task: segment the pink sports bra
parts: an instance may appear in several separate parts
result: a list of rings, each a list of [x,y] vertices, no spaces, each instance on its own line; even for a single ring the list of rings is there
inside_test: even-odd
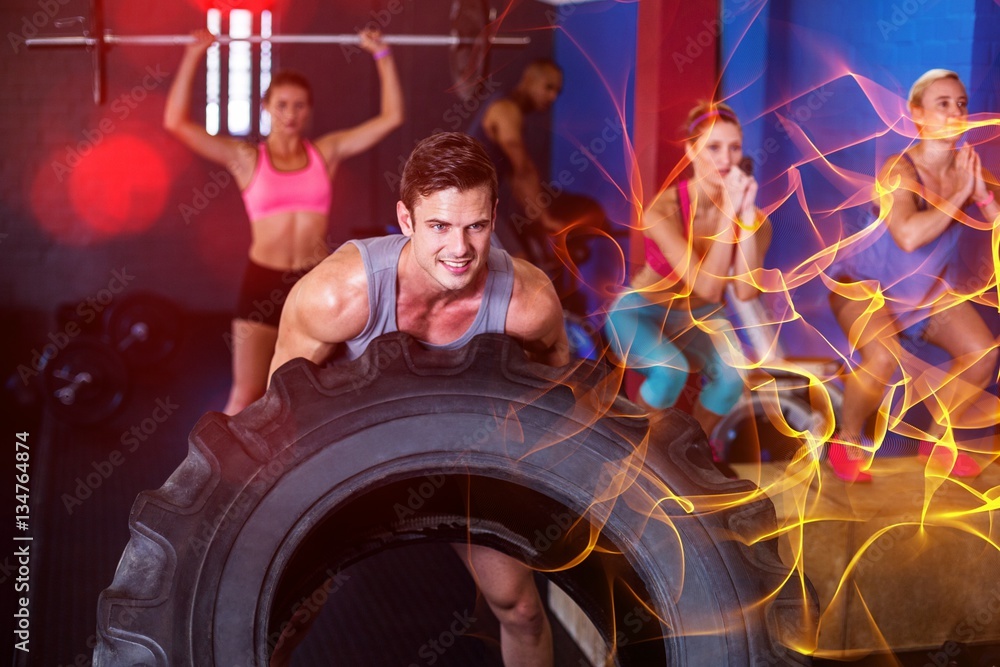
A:
[[[324,159],[310,142],[302,141],[308,157],[306,167],[293,171],[277,171],[271,163],[265,142],[261,142],[258,147],[258,157],[254,172],[248,185],[241,193],[248,216],[252,222],[277,213],[292,211],[306,211],[328,214],[332,199],[332,188]]]
[[[669,277],[672,271],[672,266],[662,253],[657,243],[648,237],[644,237],[644,242],[646,261],[650,268],[662,277]],[[677,184],[678,200],[682,219],[685,223],[683,228],[686,237],[692,223],[690,213],[690,202],[687,181],[682,181]]]

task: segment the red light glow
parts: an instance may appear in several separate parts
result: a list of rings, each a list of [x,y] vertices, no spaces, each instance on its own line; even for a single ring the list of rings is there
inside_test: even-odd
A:
[[[124,135],[111,137],[81,158],[80,163],[69,176],[69,195],[73,210],[90,228],[103,237],[140,232],[150,227],[163,213],[166,204],[170,181],[168,170],[159,152],[148,143],[138,137]]]
[[[259,15],[263,11],[268,10],[272,10],[277,3],[273,0],[189,0],[189,2],[203,12],[214,9],[226,14],[232,10],[245,10],[249,11],[255,15]]]

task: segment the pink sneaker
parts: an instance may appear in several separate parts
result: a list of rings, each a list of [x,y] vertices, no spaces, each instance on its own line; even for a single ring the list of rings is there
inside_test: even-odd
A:
[[[867,462],[867,457],[860,448],[852,444],[847,443],[837,433],[828,443],[828,455],[827,460],[836,476],[847,483],[871,483],[872,475],[863,469]]]
[[[944,446],[936,447],[934,442],[924,440],[919,443],[918,456],[920,460],[926,462],[932,458],[936,467],[940,467],[946,474],[950,474],[960,478],[975,478],[982,472],[982,468],[972,457],[965,453],[957,450],[955,452]]]

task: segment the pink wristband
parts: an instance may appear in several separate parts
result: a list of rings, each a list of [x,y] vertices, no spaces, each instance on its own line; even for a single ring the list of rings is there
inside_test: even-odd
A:
[[[373,60],[377,61],[391,54],[390,48],[387,46],[381,49],[373,54]]]
[[[995,200],[994,192],[990,189],[988,197],[981,201],[974,201],[975,204],[980,208],[987,206]]]

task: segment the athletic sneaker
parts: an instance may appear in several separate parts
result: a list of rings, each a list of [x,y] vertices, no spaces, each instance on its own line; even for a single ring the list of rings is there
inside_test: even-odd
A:
[[[846,439],[838,432],[828,441],[828,452],[827,461],[832,468],[835,475],[842,480],[849,483],[869,483],[872,479],[872,475],[865,470],[869,463],[869,456],[866,452],[866,448],[873,451],[873,444],[869,438],[862,436],[859,443]]]
[[[936,447],[934,442],[924,440],[919,443],[918,456],[921,461],[929,462],[927,467],[942,475],[951,475],[962,478],[975,478],[983,471],[980,465],[969,455],[954,448],[939,443]]]

